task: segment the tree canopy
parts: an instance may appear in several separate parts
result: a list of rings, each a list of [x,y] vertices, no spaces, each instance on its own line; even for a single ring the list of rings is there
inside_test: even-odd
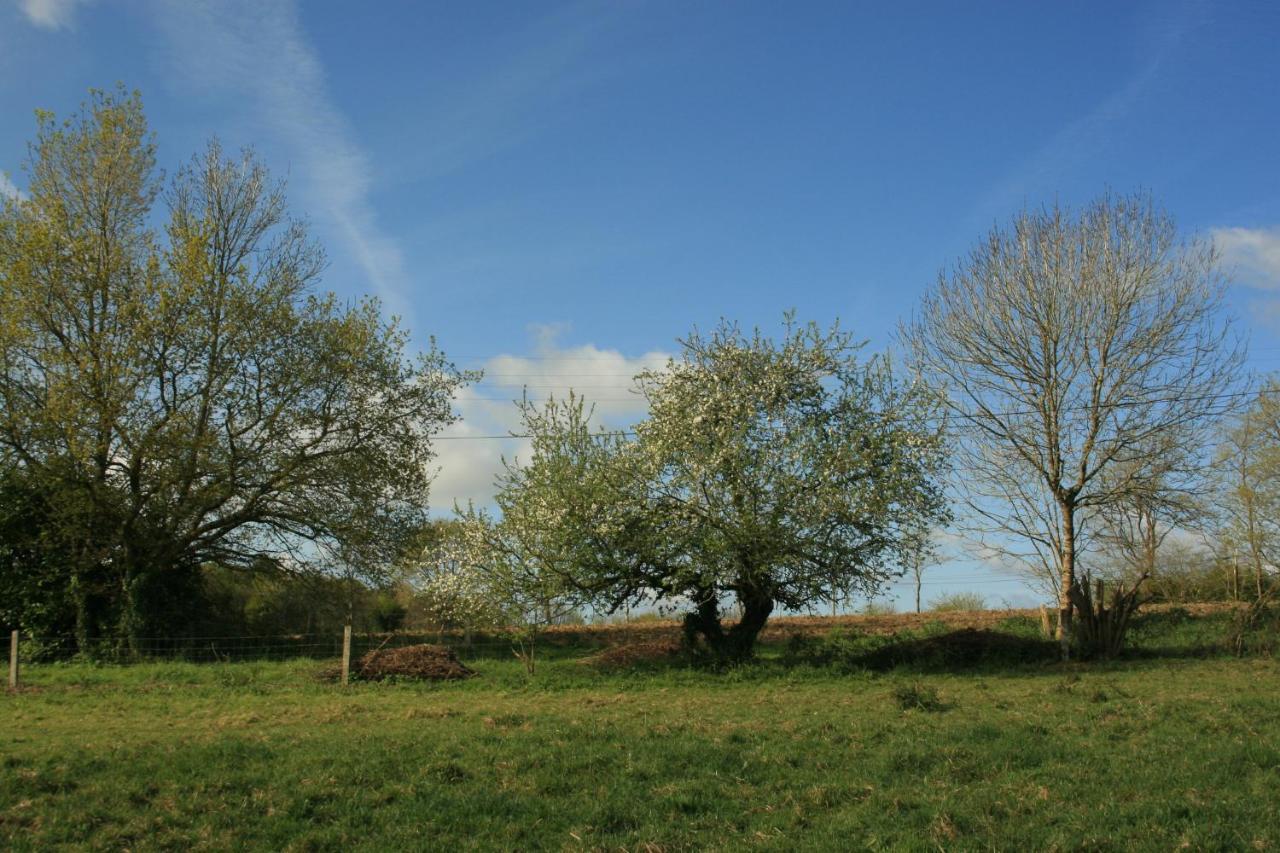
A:
[[[398,555],[404,535],[420,526],[428,492],[432,434],[453,421],[452,394],[467,379],[434,348],[412,360],[404,355],[408,336],[369,298],[350,305],[315,290],[325,259],[302,223],[289,218],[283,192],[250,151],[229,157],[216,141],[164,183],[155,169],[155,150],[137,94],[95,92],[79,114],[64,123],[42,113],[31,156],[29,198],[7,200],[0,215],[0,465],[42,496],[48,544],[70,558],[60,564],[73,600],[77,633],[117,632],[123,637],[181,622],[194,597],[199,566],[209,563],[255,570],[297,570],[334,562],[366,573]]]
[[[1144,196],[1104,197],[1076,213],[1059,206],[1024,212],[983,240],[927,293],[918,314],[903,328],[918,370],[948,392],[946,400],[956,422],[965,496],[990,544],[1003,550],[1017,538],[1057,574],[1061,638],[1065,655],[1071,642],[1073,599],[1080,595],[1076,564],[1089,519],[1138,507],[1161,514],[1174,511],[1198,486],[1205,460],[1185,448],[1203,448],[1228,402],[1244,356],[1223,313],[1224,282],[1213,245],[1202,240],[1180,240],[1174,221]]]
[[[500,521],[530,560],[610,610],[647,599],[689,608],[685,626],[691,639],[723,658],[746,657],[775,605],[799,610],[842,589],[874,593],[900,569],[902,552],[910,546],[910,531],[946,518],[938,477],[944,461],[943,435],[933,392],[918,383],[899,380],[884,358],[858,359],[859,344],[836,326],[826,330],[788,318],[780,341],[725,322],[707,336],[696,331],[683,341],[680,359],[636,377],[636,389],[648,403],[649,415],[628,434],[590,429],[590,410],[579,397],[524,405],[524,426],[534,442],[528,464],[509,464],[499,482]],[[735,625],[722,625],[723,609],[733,601],[742,613]]]

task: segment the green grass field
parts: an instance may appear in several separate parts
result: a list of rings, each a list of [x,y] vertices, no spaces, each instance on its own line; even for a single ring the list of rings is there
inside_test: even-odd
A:
[[[1101,664],[1037,663],[954,672],[899,669],[882,673],[783,662],[777,657],[724,673],[656,664],[639,671],[600,673],[578,662],[571,648],[558,650],[530,680],[514,660],[476,660],[479,678],[451,684],[357,684],[348,689],[315,681],[318,662],[31,666],[24,693],[0,697],[0,846],[7,848],[385,850],[444,849],[1153,849],[1274,849],[1280,845],[1280,666],[1272,659],[1164,654]]]

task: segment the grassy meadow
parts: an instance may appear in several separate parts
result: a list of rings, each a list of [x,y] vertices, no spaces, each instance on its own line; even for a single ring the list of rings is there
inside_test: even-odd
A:
[[[7,849],[384,850],[481,849],[1277,849],[1280,835],[1280,663],[1265,655],[1238,658],[1214,650],[1222,619],[1184,617],[1145,625],[1131,656],[1109,663],[993,660],[944,665],[927,660],[877,670],[858,663],[892,640],[851,629],[807,641],[772,641],[754,664],[717,672],[665,660],[606,672],[581,662],[585,651],[570,644],[549,650],[532,679],[508,653],[470,660],[479,677],[453,683],[357,683],[346,689],[316,680],[319,661],[104,666],[76,663],[29,666],[22,693],[0,696],[0,845]],[[1015,619],[1006,629],[1028,633]]]

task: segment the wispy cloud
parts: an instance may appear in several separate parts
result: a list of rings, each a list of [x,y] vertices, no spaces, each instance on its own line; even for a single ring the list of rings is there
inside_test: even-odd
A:
[[[997,185],[981,199],[975,210],[976,217],[988,221],[992,216],[1003,217],[1013,209],[1046,192],[1056,192],[1063,184],[1063,176],[1088,163],[1098,161],[1111,145],[1113,136],[1160,78],[1162,72],[1195,22],[1196,8],[1191,2],[1160,7],[1159,18],[1151,22],[1142,36],[1141,60],[1133,72],[1089,111],[1070,120],[1045,141],[1039,148],[1013,167]]]
[[[623,4],[578,3],[565,6],[493,41],[483,63],[444,85],[423,87],[418,111],[426,117],[427,131],[422,133],[419,143],[396,157],[397,174],[430,178],[456,171],[517,145],[538,132],[558,114],[553,107],[596,83],[616,65],[599,56],[607,34],[625,13]]]
[[[189,0],[154,0],[155,18],[168,43],[168,59],[183,85],[205,93],[242,99],[251,106],[255,122],[287,149],[292,159],[291,177],[299,178],[306,208],[333,227],[378,294],[395,314],[407,313],[407,281],[402,253],[393,239],[381,228],[371,202],[372,168],[350,126],[328,93],[322,62],[304,34],[294,2]]]
[[[1261,289],[1280,290],[1280,226],[1269,228],[1257,228],[1229,227],[1212,229],[1210,233],[1215,245],[1222,254],[1223,262],[1241,284]]]
[[[438,444],[440,472],[432,486],[431,505],[438,511],[448,511],[455,502],[485,504],[492,500],[494,479],[502,468],[502,459],[527,460],[530,444],[527,439],[513,438],[493,439],[480,436],[507,436],[520,430],[519,412],[514,402],[527,390],[530,400],[543,401],[549,396],[566,397],[571,389],[594,405],[594,422],[613,428],[628,428],[644,415],[646,407],[643,398],[633,392],[633,377],[644,368],[663,366],[670,354],[656,351],[632,357],[593,345],[562,347],[557,342],[560,327],[534,327],[536,345],[532,355],[499,355],[484,361],[485,380],[463,391],[456,400],[464,420],[450,428]]]
[[[54,30],[70,27],[73,22],[75,7],[82,4],[88,0],[19,0],[18,6],[29,22],[39,27]]]

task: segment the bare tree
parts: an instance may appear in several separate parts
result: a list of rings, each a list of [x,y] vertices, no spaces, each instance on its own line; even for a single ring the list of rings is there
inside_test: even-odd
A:
[[[924,527],[915,527],[908,533],[906,549],[904,553],[904,562],[914,581],[914,592],[915,612],[920,613],[922,609],[921,602],[921,591],[924,573],[927,568],[937,565],[940,561],[940,548],[932,530]]]
[[[1203,524],[1208,512],[1199,496],[1210,487],[1205,467],[1190,451],[1163,457],[1166,474],[1153,476],[1148,488],[1137,490],[1103,509],[1098,515],[1099,527],[1098,539],[1101,547],[1119,559],[1119,563],[1134,577],[1154,577],[1157,571],[1159,551],[1169,535],[1176,530],[1191,532]]]
[[[1224,395],[1239,375],[1244,352],[1221,313],[1225,285],[1212,244],[1200,240],[1180,242],[1173,220],[1142,196],[1119,198],[1107,196],[1076,213],[1059,206],[1019,214],[1007,228],[996,228],[926,295],[918,315],[902,329],[920,371],[948,388],[948,402],[956,421],[965,500],[995,537],[1017,537],[1057,567],[1060,639],[1065,657],[1070,648],[1073,610],[1082,609],[1076,562],[1092,516],[1141,495],[1159,496],[1181,472],[1167,462],[1184,446],[1200,446],[1224,408]]]
[[[1238,578],[1240,557],[1244,558],[1252,575],[1256,601],[1262,601],[1267,593],[1266,570],[1280,559],[1276,552],[1280,544],[1280,385],[1273,379],[1261,391],[1248,409],[1237,417],[1225,431],[1214,468],[1219,478],[1219,499],[1215,515],[1218,539],[1232,555],[1233,565]]]

